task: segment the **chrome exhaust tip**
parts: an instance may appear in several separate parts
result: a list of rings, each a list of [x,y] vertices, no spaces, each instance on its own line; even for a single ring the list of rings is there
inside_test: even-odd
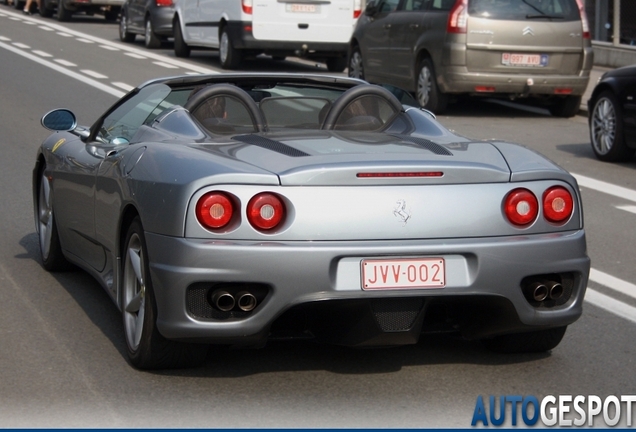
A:
[[[546,283],[546,285],[548,289],[550,299],[555,300],[556,300],[562,297],[564,293],[564,290],[562,284],[554,281],[549,281],[551,282]]]
[[[221,290],[217,290],[212,294],[211,299],[211,303],[218,309],[225,312],[229,311],[233,309],[235,305],[235,298],[231,294],[226,291]]]
[[[549,292],[548,287],[544,284],[540,282],[536,282],[531,284],[529,288],[529,292],[531,293],[533,300],[539,302],[543,301],[548,298]]]
[[[248,312],[253,310],[257,305],[257,300],[255,296],[248,292],[244,291],[237,294],[237,303],[238,307],[241,311]]]

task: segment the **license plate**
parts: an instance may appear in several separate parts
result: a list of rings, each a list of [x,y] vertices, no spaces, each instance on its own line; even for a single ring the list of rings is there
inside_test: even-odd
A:
[[[543,67],[547,66],[549,56],[546,54],[524,54],[506,53],[502,53],[502,64],[510,66],[520,66],[539,67]]]
[[[445,285],[445,262],[443,258],[406,258],[402,259],[366,259],[361,261],[362,290],[418,289],[443,288]]]
[[[288,3],[286,6],[286,11],[294,13],[320,13],[320,5],[310,4],[303,4]]]

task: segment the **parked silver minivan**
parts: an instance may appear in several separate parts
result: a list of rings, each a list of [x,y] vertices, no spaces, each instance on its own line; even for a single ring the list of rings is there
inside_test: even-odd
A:
[[[588,83],[593,57],[588,23],[581,0],[370,0],[354,31],[349,48],[348,75],[372,82],[390,84],[413,92],[421,106],[437,113],[443,111],[452,97],[461,94],[514,98],[539,98],[555,116],[570,117],[578,112],[582,96]]]

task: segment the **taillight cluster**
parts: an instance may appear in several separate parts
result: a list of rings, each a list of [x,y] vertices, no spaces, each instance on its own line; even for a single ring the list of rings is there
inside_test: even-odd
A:
[[[447,33],[466,33],[467,29],[468,11],[468,0],[457,0],[455,4],[451,10],[448,17],[447,26]]]
[[[198,200],[195,211],[198,222],[205,228],[214,231],[222,230],[229,227],[234,221],[238,220],[240,211],[240,200],[222,191],[213,191],[205,194]],[[286,209],[283,201],[278,195],[268,192],[258,194],[251,198],[247,205],[246,216],[249,223],[256,229],[260,231],[270,231],[281,225],[285,221]]]
[[[506,195],[503,206],[504,212],[508,220],[514,225],[520,227],[524,227],[529,225],[535,221],[539,214],[539,202],[534,193],[527,189],[523,188],[519,188],[513,190]],[[548,189],[543,193],[542,202],[543,216],[549,222],[556,224],[563,224],[568,221],[573,212],[574,206],[573,198],[570,192],[565,188],[561,186],[555,186]]]

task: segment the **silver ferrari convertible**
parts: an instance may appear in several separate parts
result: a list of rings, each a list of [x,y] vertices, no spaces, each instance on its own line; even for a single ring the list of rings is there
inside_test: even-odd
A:
[[[78,126],[73,112],[58,108],[42,117],[42,125],[54,132],[40,146],[32,176],[35,217],[43,267],[52,272],[79,266],[96,278],[121,311],[130,363],[141,369],[191,366],[202,363],[211,344],[260,348],[269,340],[301,338],[356,347],[414,344],[427,333],[446,331],[481,340],[490,349],[503,352],[538,352],[556,348],[569,325],[580,317],[590,264],[587,254],[581,200],[576,181],[568,172],[531,150],[507,142],[471,140],[448,131],[400,89],[371,85],[356,79],[318,75],[270,74],[176,76],[150,81],[129,92],[90,127]]]

